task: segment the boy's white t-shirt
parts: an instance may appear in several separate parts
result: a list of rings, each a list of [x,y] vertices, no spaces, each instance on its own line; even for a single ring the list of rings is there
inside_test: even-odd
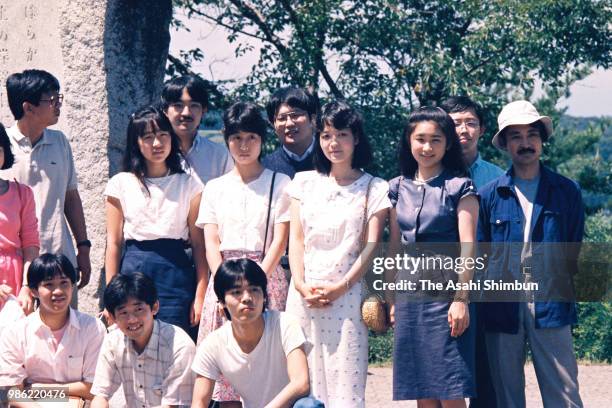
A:
[[[208,335],[198,349],[192,367],[193,371],[200,375],[217,381],[222,374],[242,398],[243,408],[259,408],[264,406],[272,400],[289,382],[286,355],[307,342],[298,321],[291,315],[283,312],[273,311],[267,311],[263,313],[265,325],[262,337],[253,351],[247,354],[242,351],[233,336],[231,322],[225,323],[222,327]]]

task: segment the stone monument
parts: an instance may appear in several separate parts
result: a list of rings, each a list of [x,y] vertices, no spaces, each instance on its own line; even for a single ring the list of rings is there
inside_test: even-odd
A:
[[[169,27],[172,16],[172,0],[132,0],[128,1],[112,0],[89,1],[79,0],[0,0],[0,121],[9,127],[14,121],[9,109],[6,95],[5,80],[12,73],[31,68],[48,70],[59,79],[65,97],[59,122],[55,127],[67,135],[73,150],[89,236],[93,246],[91,251],[92,277],[88,286],[79,292],[79,309],[91,313],[97,312],[105,245],[105,214],[103,192],[108,178],[119,170],[129,115],[141,105],[159,100],[170,40]]]

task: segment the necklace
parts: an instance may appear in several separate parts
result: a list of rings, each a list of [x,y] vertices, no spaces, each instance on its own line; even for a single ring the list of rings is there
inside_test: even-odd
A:
[[[424,180],[419,178],[418,175],[418,168],[415,172],[414,179],[414,181],[421,183],[428,183],[438,177],[443,171],[443,169],[441,170],[435,175],[429,178]]]
[[[337,185],[343,185],[340,183],[347,182],[353,182],[360,178],[361,177],[363,173],[360,171],[358,171],[347,177],[337,177],[330,175],[329,177],[335,181]]]

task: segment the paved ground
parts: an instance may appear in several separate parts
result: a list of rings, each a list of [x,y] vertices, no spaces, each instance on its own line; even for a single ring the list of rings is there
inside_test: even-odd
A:
[[[612,365],[579,365],[579,380],[581,397],[585,408],[607,408],[612,407]],[[390,366],[384,367],[369,367],[366,393],[366,407],[394,408],[398,407],[411,408],[416,407],[416,401],[392,402],[392,370]],[[540,397],[533,366],[529,363],[526,367],[526,388],[527,408],[543,407]]]

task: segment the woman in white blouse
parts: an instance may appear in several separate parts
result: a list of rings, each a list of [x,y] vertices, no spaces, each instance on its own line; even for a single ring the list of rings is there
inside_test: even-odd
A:
[[[364,131],[361,116],[344,102],[331,102],[323,108],[314,154],[315,171],[297,173],[287,190],[291,199],[290,210],[291,217],[289,253],[293,284],[290,288],[287,303],[287,312],[298,316],[307,339],[314,346],[308,356],[312,395],[329,407],[363,407],[365,403],[365,391],[368,357],[368,330],[360,318],[361,282],[368,263],[361,261],[372,256],[372,246],[364,247],[364,241],[375,242],[380,240],[390,204],[387,182],[362,171],[372,160],[372,153]]]
[[[110,179],[106,188],[107,242],[105,260],[106,284],[118,273],[127,274],[135,272],[142,272],[154,281],[159,295],[160,307],[157,318],[180,327],[195,339],[207,284],[208,272],[204,256],[204,239],[201,229],[195,226],[203,187],[199,180],[182,171],[178,141],[166,116],[161,110],[153,107],[145,107],[132,115],[128,125],[126,149],[124,157],[124,171],[117,174]],[[195,267],[184,251],[188,241],[192,249]],[[122,247],[125,240],[125,251],[122,256]]]
[[[222,260],[245,257],[257,261],[268,276],[267,308],[284,311],[288,286],[279,262],[287,243],[289,224],[289,201],[284,190],[290,180],[288,176],[264,168],[259,161],[268,126],[258,106],[251,103],[236,102],[224,112],[224,138],[234,162],[234,169],[221,177],[212,180],[205,186],[196,225],[204,229],[206,245],[206,256],[212,274],[211,281]],[[225,317],[218,307],[212,283],[206,292],[204,309],[198,337],[198,344],[209,333],[222,325]],[[222,402],[223,407],[239,404],[240,398],[226,381],[217,381],[212,399]]]

